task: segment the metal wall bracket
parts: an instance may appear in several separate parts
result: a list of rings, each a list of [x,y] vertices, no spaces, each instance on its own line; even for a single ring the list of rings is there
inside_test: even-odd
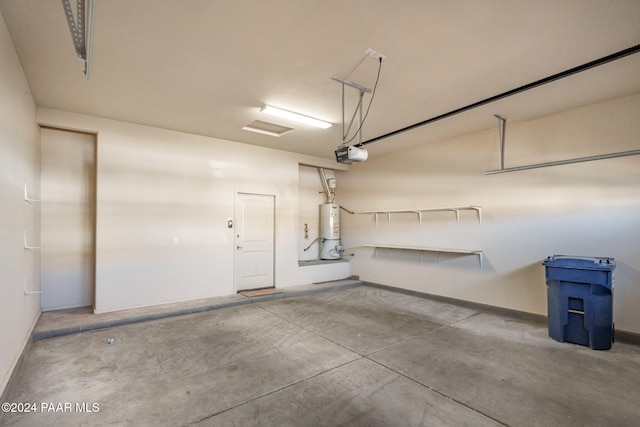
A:
[[[504,159],[505,143],[506,123],[506,119],[496,114],[497,115],[493,115],[498,119],[499,123],[499,128],[500,150],[500,169],[503,170],[504,168]]]
[[[40,201],[42,200],[30,198],[28,195],[27,187],[27,183],[25,180],[24,191],[24,200],[30,204],[42,202]]]
[[[38,250],[42,248],[38,246],[30,246],[27,241],[27,232],[25,228],[24,231],[24,249],[27,250]]]
[[[40,294],[44,293],[41,291],[29,291],[27,290],[26,281],[26,273],[24,273],[23,278],[23,289],[24,295],[29,295]]]
[[[622,157],[629,156],[640,155],[640,150],[632,150],[630,151],[618,152],[570,159],[533,164],[488,171],[485,172],[485,175],[489,175],[509,172],[513,172],[540,168],[578,163]]]
[[[548,162],[505,168],[505,147],[506,119],[498,115],[494,115],[499,121],[499,127],[500,149],[499,153],[500,169],[487,171],[486,170],[485,175],[489,175],[510,172],[534,169],[555,166],[592,161],[628,156],[640,155],[640,150],[635,150],[582,157]]]

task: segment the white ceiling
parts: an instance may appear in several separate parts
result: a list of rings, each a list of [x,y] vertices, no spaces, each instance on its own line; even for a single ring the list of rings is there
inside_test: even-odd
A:
[[[379,62],[363,53],[369,47],[385,55],[377,92],[363,131],[364,141],[630,47],[640,43],[640,0],[396,0],[96,0],[93,58],[90,81],[83,76],[84,63],[77,59],[60,0],[0,0],[0,9],[12,37],[37,105],[330,158],[340,141],[341,85],[330,77],[336,75],[373,88]],[[640,91],[640,53],[591,70],[409,132],[368,145],[371,156],[443,138],[497,126],[493,113],[515,122]],[[327,131],[260,116],[259,108],[267,103],[330,121],[335,125]],[[257,119],[297,129],[278,138],[243,131],[242,127]],[[346,88],[348,115],[354,110],[357,90]]]

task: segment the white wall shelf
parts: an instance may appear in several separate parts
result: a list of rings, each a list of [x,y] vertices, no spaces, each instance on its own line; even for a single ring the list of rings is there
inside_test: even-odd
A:
[[[383,244],[382,244],[374,244],[370,245],[366,245],[363,247],[373,247],[375,252],[374,253],[376,256],[378,249],[403,250],[410,251],[416,251],[420,252],[421,260],[422,263],[422,252],[436,252],[440,257],[440,253],[448,253],[479,256],[478,257],[481,270],[483,267],[483,259],[484,253],[480,250],[457,249],[449,248],[423,247]],[[440,261],[440,258],[437,260]]]
[[[457,224],[460,222],[460,211],[466,211],[471,210],[476,211],[479,223],[480,225],[482,222],[481,206],[471,206],[451,207],[433,208],[415,209],[393,210],[385,210],[369,211],[355,212],[355,214],[372,214],[375,218],[376,226],[378,226],[378,215],[386,215],[389,223],[391,222],[391,214],[399,214],[410,213],[417,214],[420,226],[422,223],[422,219],[423,213],[432,212],[441,212],[448,211],[455,212]]]

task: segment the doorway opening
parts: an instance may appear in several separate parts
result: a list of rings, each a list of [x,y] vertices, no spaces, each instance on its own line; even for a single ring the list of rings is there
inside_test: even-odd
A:
[[[41,126],[41,311],[48,311],[81,307],[95,307],[95,262],[96,208],[96,134],[72,131]]]

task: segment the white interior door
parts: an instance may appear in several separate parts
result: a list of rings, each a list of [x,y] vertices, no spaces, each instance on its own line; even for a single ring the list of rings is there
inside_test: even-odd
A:
[[[53,310],[94,305],[95,281],[95,235],[96,135],[46,128],[41,128],[41,307],[43,311]]]
[[[275,197],[271,195],[263,195],[239,193],[236,196],[235,210],[236,214],[236,226],[235,241],[236,245],[235,268],[235,286],[237,291],[270,287],[274,287],[274,255]]]

